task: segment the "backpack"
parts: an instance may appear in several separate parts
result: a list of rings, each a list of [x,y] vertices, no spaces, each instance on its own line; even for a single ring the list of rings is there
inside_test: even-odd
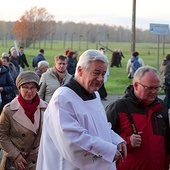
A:
[[[132,70],[131,74],[131,78],[133,78],[134,74],[139,67],[141,67],[140,63],[139,63],[138,59],[133,60],[135,61],[131,61],[131,66]]]
[[[163,82],[164,85],[170,87],[170,64],[167,64],[165,67],[164,77]]]

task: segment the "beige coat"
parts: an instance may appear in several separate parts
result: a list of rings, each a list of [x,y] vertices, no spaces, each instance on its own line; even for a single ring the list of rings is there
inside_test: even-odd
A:
[[[41,99],[49,103],[50,100],[52,96],[56,89],[60,87],[61,86],[59,81],[55,74],[53,73],[53,69],[51,68],[46,71],[48,72],[43,73],[40,79],[40,83],[39,81],[40,87],[39,92],[38,92]],[[70,79],[72,76],[67,72],[65,77],[64,78],[62,82],[62,85],[66,84]]]
[[[13,162],[20,153],[25,154],[26,154],[31,150],[30,154],[29,155],[26,159],[28,163],[26,167],[26,170],[35,170],[36,163],[40,140],[42,127],[42,124],[44,112],[47,106],[47,103],[40,99],[40,103],[35,114],[35,123],[33,124],[24,112],[23,108],[20,105],[16,97],[13,101],[5,106],[4,109],[1,114],[0,119],[0,147],[1,147],[3,151],[3,155],[1,163],[0,170],[4,170],[5,165],[6,161],[6,158],[10,158]],[[37,137],[37,135],[40,121],[41,120],[40,130]],[[35,136],[36,138],[35,142],[34,142]],[[33,141],[34,145],[32,147]],[[40,120],[40,116],[41,114],[41,118]]]

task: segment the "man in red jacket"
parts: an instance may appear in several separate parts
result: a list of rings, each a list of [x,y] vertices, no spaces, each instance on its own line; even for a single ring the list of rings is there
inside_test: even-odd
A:
[[[160,84],[159,75],[156,69],[152,67],[148,66],[143,66],[138,69],[135,73],[133,81],[133,85],[129,85],[125,91],[123,98],[109,104],[106,108],[107,117],[109,122],[111,122],[113,130],[119,134],[127,143],[127,148],[128,152],[127,157],[123,162],[117,162],[117,169],[120,170],[167,170],[169,165],[170,143],[170,133],[168,115],[168,111],[163,101],[157,97],[157,94],[160,89]]]

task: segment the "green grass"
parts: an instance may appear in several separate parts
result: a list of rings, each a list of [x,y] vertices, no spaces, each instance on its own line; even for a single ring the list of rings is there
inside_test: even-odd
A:
[[[132,84],[132,80],[127,79],[126,68],[126,64],[131,55],[130,48],[130,43],[114,43],[109,42],[108,44],[109,48],[113,50],[117,49],[121,49],[125,57],[125,58],[122,59],[122,68],[113,67],[109,67],[109,70],[110,74],[108,78],[108,80],[105,84],[108,94],[123,94],[124,91],[126,87],[130,84]],[[153,44],[141,43],[137,43],[136,46],[136,51],[138,51],[145,64],[145,65],[149,65],[159,69],[161,63],[167,52],[168,54],[170,47],[169,43],[165,45],[165,53],[164,55],[163,52],[161,44],[160,43],[159,58],[159,62],[157,62],[157,51],[158,53],[157,47],[157,43]],[[32,45],[29,49],[25,49],[25,53],[27,57],[27,59],[31,67],[31,70],[33,70],[32,65],[32,60],[35,55],[37,55],[40,48],[44,48],[46,53],[44,55],[46,59],[50,64],[51,68],[53,66],[54,60],[54,56],[65,52],[65,49],[63,49],[63,42],[57,42],[54,42],[51,50],[51,43],[49,42],[46,43],[46,48],[43,47],[45,46],[43,41],[42,43],[41,41],[40,47],[37,43],[34,50]],[[81,42],[81,48],[79,51],[79,43],[77,42],[73,42],[73,51],[77,50],[80,56],[82,52],[86,50],[86,42]],[[0,47],[0,51],[1,55],[4,52],[8,52],[10,46],[13,45],[13,41],[9,42],[7,47]],[[89,49],[96,49],[96,43],[89,43],[88,45]],[[110,51],[106,51],[106,55],[110,61],[111,56],[111,52]],[[71,47],[71,42],[66,42],[65,48],[70,47]],[[98,45],[98,49],[100,47],[99,43]],[[148,51],[150,51],[150,55],[149,56]],[[164,93],[162,90],[160,93]],[[105,46],[105,43],[101,43],[104,44]]]

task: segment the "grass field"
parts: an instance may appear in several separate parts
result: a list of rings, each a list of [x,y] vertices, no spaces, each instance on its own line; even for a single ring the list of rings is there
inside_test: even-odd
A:
[[[132,84],[132,80],[127,79],[126,69],[126,65],[127,61],[130,57],[131,54],[130,49],[130,43],[113,43],[109,42],[108,45],[109,49],[115,50],[116,49],[121,49],[125,57],[125,58],[122,59],[122,68],[113,67],[109,67],[109,71],[110,75],[109,74],[108,80],[105,84],[108,94],[123,94],[124,91],[126,87],[130,84]],[[162,46],[160,43],[159,54],[159,58],[158,55],[158,48],[157,50],[158,44],[156,43],[154,44],[138,43],[136,45],[136,51],[138,51],[145,64],[145,65],[149,65],[154,67],[158,69],[158,72],[161,64],[161,63],[166,54],[170,52],[170,44],[165,44],[165,46],[164,55],[163,52]],[[40,48],[44,48],[46,53],[44,55],[46,59],[50,64],[51,68],[53,66],[54,58],[57,55],[65,52],[65,49],[63,49],[63,42],[59,42],[57,41],[52,44],[49,42],[46,43],[46,48],[45,48],[43,43],[39,44],[36,44],[35,49],[32,47],[25,49],[25,53],[28,61],[32,70],[33,70],[32,65],[32,60],[35,55],[37,55]],[[73,42],[73,51],[77,50],[80,56],[82,52],[86,50],[86,42],[81,42],[81,48],[79,42]],[[0,51],[1,55],[4,52],[8,52],[9,48],[9,47],[13,45],[13,41],[9,42],[6,47],[0,47]],[[96,43],[89,43],[88,45],[89,49],[96,49]],[[111,52],[110,51],[106,51],[106,55],[110,61],[111,56]],[[66,42],[65,47],[71,47],[71,42]],[[164,94],[163,90],[159,92],[159,93]],[[97,48],[100,48],[100,45],[98,44]],[[150,52],[150,54],[147,53]]]

